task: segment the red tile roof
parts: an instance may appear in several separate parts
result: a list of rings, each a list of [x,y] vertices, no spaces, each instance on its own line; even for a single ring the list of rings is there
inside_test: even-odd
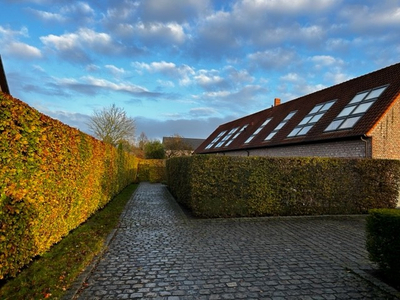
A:
[[[400,90],[400,63],[382,69],[302,97],[287,102],[221,125],[196,149],[195,153],[212,153],[248,149],[261,148],[282,145],[287,145],[337,139],[342,139],[366,135],[395,100],[399,98]],[[380,96],[352,128],[345,130],[341,130],[326,132],[324,131],[335,118],[354,97],[357,93],[385,85],[389,85]],[[288,138],[289,134],[317,104],[324,103],[330,100],[337,100],[334,104],[310,130],[306,135]],[[222,139],[231,129],[248,125],[228,146],[215,147],[218,142],[211,148],[205,149],[222,131],[227,130],[226,134],[222,135]],[[275,135],[271,140],[265,142],[265,139],[291,111],[298,111]],[[271,121],[246,145],[245,142],[260,126],[266,119],[272,117]]]

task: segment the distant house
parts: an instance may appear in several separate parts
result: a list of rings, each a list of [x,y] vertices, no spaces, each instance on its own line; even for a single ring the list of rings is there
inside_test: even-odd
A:
[[[204,141],[204,139],[189,138],[185,138],[178,136],[173,136],[171,137],[163,137],[163,142],[162,142],[165,148],[167,157],[182,156],[192,155],[195,149],[201,145]]]
[[[2,62],[1,55],[0,57],[0,92],[7,93],[5,94],[10,94],[5,73]]]
[[[252,156],[278,156],[282,157],[299,156],[400,159],[400,63],[382,69],[282,104],[276,99],[273,107],[258,112],[219,126],[195,151],[196,154],[214,154]]]

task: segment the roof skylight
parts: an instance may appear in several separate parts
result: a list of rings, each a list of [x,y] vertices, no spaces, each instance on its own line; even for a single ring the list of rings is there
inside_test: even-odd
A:
[[[219,148],[220,147],[231,138],[231,136],[240,128],[238,127],[231,129],[221,140],[215,147],[215,148]]]
[[[245,144],[247,144],[257,135],[258,135],[259,132],[270,122],[272,118],[267,118],[269,119],[266,119],[254,133],[245,141]]]
[[[322,117],[332,106],[336,101],[337,100],[334,100],[319,104],[318,104],[307,114],[299,124],[295,127],[291,133],[289,133],[288,137],[293,137],[297,136],[306,135],[309,131]]]
[[[297,111],[298,110],[294,111],[293,111],[288,114],[285,119],[281,121],[278,125],[265,139],[265,141],[267,141],[271,140],[278,131],[286,124]]]
[[[246,129],[248,125],[247,124],[245,125],[238,130],[229,141],[227,141],[224,147],[226,147],[230,145],[240,134],[241,133]]]
[[[325,130],[325,132],[329,131],[333,131],[345,129],[351,129],[358,121],[368,110],[374,103],[389,85],[380,87],[358,93],[345,107],[331,123]]]
[[[215,143],[219,141],[222,136],[228,131],[226,130],[222,131],[217,135],[218,136],[214,138],[213,141],[208,144],[205,149],[209,149],[214,146]]]

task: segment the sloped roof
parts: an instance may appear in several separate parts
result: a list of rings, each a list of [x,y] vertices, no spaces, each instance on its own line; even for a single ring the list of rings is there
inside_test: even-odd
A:
[[[195,149],[199,147],[205,140],[205,139],[190,138],[186,138],[180,137],[181,138],[173,137],[163,137],[163,144],[165,144],[172,143],[174,140],[179,139],[185,145],[189,146],[193,149]],[[168,148],[167,150],[169,150]]]
[[[10,93],[7,82],[6,77],[3,66],[1,58],[1,55],[0,57],[0,91],[7,94],[11,94]]]
[[[271,147],[328,140],[351,138],[366,135],[399,96],[400,92],[400,63],[382,69],[345,82],[281,104],[221,125],[196,149],[195,153],[212,153],[248,149]],[[363,112],[349,121],[350,126],[340,125],[344,128],[338,128],[334,130],[327,130],[335,127],[333,121],[355,107],[348,108],[359,98],[366,102],[362,107],[357,107],[352,113]],[[306,134],[295,135],[295,128],[314,116],[310,113],[321,107],[317,104],[324,104],[332,102],[334,104],[325,106],[326,111],[319,114],[320,119],[315,123],[311,123]],[[288,116],[291,112],[295,112],[289,120]],[[372,101],[367,99],[377,95]],[[252,139],[250,137],[257,132]]]

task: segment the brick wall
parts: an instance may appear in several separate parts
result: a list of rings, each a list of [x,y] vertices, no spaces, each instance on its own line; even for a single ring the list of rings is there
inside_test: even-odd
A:
[[[328,157],[338,157],[357,158],[370,157],[369,145],[369,141],[363,141],[360,139],[355,140],[332,142],[327,142],[315,144],[298,145],[294,145],[283,147],[264,148],[262,149],[246,150],[226,152],[226,155],[247,156],[265,156],[282,157],[305,156]]]
[[[372,152],[373,158],[400,159],[400,97],[391,108],[379,122],[377,126],[373,130],[370,135],[372,136]]]

